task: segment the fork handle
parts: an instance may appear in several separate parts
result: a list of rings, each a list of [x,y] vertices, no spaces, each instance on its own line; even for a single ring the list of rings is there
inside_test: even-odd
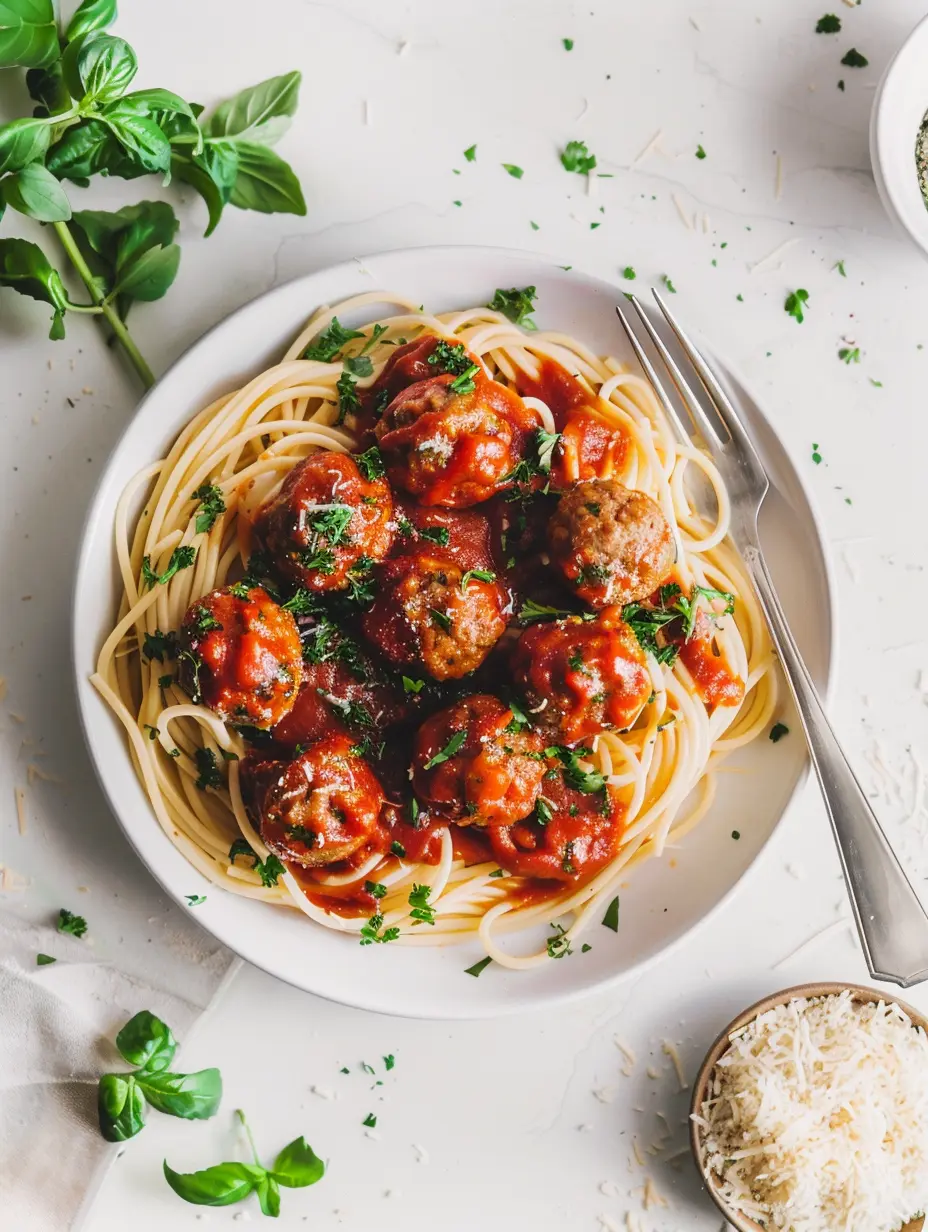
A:
[[[791,632],[760,549],[752,546],[745,548],[745,558],[761,602],[786,678],[795,700],[832,827],[857,926],[871,976],[906,987],[928,979],[928,917],[890,845],[836,737]]]

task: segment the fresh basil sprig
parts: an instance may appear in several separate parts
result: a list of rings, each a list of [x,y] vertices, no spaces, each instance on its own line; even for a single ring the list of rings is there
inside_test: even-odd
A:
[[[255,1163],[228,1162],[190,1173],[179,1173],[173,1170],[165,1160],[163,1164],[165,1178],[176,1194],[189,1203],[214,1207],[230,1205],[241,1201],[253,1193],[257,1195],[262,1214],[276,1218],[280,1211],[280,1187],[301,1188],[316,1184],[324,1176],[325,1166],[302,1136],[289,1143],[278,1155],[271,1170],[261,1164],[245,1114],[238,1109],[236,1113],[246,1131]]]
[[[307,213],[302,191],[292,168],[270,148],[281,138],[297,108],[301,74],[294,72],[265,81],[220,104],[210,118],[201,121],[203,108],[164,88],[130,90],[139,68],[136,53],[127,42],[107,31],[117,17],[116,0],[83,0],[62,33],[58,26],[53,0],[0,0],[0,68],[26,67],[26,86],[36,105],[32,115],[0,126],[0,220],[7,208],[53,227],[63,250],[90,294],[90,303],[71,302],[58,271],[38,244],[22,239],[0,239],[0,284],[48,303],[53,311],[50,338],[62,338],[66,313],[85,313],[102,317],[147,387],[155,377],[125,325],[131,303],[156,300],[166,293],[179,271],[180,251],[173,239],[179,225],[169,204],[147,201],[110,214],[102,211],[74,211],[61,180],[86,187],[94,175],[132,179],[155,173],[167,184],[173,176],[190,184],[204,199],[208,212],[207,236],[215,229],[226,205],[267,213]]]
[[[139,1068],[128,1074],[107,1073],[100,1078],[98,1094],[98,1112],[101,1134],[110,1142],[123,1141],[138,1134],[143,1127],[148,1104],[169,1115],[189,1119],[205,1119],[214,1115],[221,1101],[222,1083],[219,1069],[207,1069],[191,1074],[167,1072],[178,1046],[169,1027],[149,1011],[143,1010],[130,1019],[116,1036],[116,1046],[125,1060]]]

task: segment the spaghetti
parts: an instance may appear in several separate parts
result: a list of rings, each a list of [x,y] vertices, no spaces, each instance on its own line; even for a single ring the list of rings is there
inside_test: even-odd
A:
[[[396,938],[398,944],[447,944],[479,937],[489,956],[508,968],[528,968],[564,952],[603,911],[629,870],[689,832],[712,806],[719,760],[758,736],[771,720],[778,695],[771,646],[743,564],[728,539],[729,497],[712,461],[696,447],[679,445],[649,384],[612,357],[600,358],[579,341],[557,332],[529,332],[489,307],[432,316],[402,297],[377,292],[318,310],[280,363],[198,412],[179,435],[166,457],[135,476],[120,498],[115,517],[115,548],[122,593],[114,626],[102,647],[92,681],[125,728],[133,763],[164,833],[205,877],[225,890],[303,912],[316,923],[367,939]],[[370,391],[399,345],[429,333],[465,346],[489,378],[516,393],[546,434],[559,432],[558,465],[567,484],[593,474],[613,478],[656,502],[672,533],[676,559],[671,572],[676,594],[693,595],[690,633],[697,616],[712,657],[695,655],[688,635],[672,653],[661,655],[650,642],[645,662],[650,694],[629,730],[602,730],[568,757],[576,775],[601,775],[622,811],[622,834],[609,861],[586,880],[541,882],[508,871],[486,846],[458,842],[462,828],[434,820],[431,862],[416,862],[396,843],[311,874],[291,864],[275,873],[273,859],[243,799],[242,781],[252,745],[245,735],[184,691],[169,666],[177,647],[163,631],[177,631],[191,603],[242,576],[249,557],[254,517],[278,492],[291,471],[313,452],[351,453],[360,449],[344,394]],[[395,311],[357,329],[332,358],[300,358],[339,319],[356,319],[387,302]],[[525,956],[511,953],[500,935],[561,917],[570,920],[553,944]],[[695,505],[687,478],[696,469],[715,494],[709,515]],[[734,597],[733,613],[695,609],[698,590]],[[706,674],[724,669],[738,691],[720,700],[707,686]],[[370,912],[351,907],[354,888],[376,885]],[[588,449],[597,432],[612,445]],[[209,491],[213,509],[204,516],[203,492]]]

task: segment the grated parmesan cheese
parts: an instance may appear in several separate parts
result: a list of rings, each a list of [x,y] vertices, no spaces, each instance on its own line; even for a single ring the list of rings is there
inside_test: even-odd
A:
[[[725,1202],[768,1226],[806,1232],[891,1232],[928,1207],[928,1038],[895,1003],[857,1003],[849,991],[816,1000],[798,999],[764,1013],[736,1035],[713,1070],[700,1115],[694,1118],[702,1130],[701,1152]]]

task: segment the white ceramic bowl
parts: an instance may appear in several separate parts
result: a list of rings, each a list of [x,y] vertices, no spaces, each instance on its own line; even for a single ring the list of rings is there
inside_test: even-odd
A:
[[[84,534],[75,592],[73,642],[79,704],[88,746],[112,810],[144,863],[184,910],[187,894],[207,895],[196,909],[196,921],[250,962],[299,987],[346,1004],[407,1016],[445,1018],[488,1017],[573,997],[622,978],[674,945],[722,904],[764,848],[805,775],[807,760],[797,721],[786,717],[795,734],[775,745],[764,739],[732,756],[730,764],[747,772],[722,775],[711,813],[665,858],[643,864],[622,888],[620,932],[594,926],[591,950],[523,973],[491,966],[476,980],[464,972],[481,954],[476,944],[447,947],[360,946],[354,937],[312,925],[302,914],[222,892],[205,880],[163,834],[134,773],[121,727],[89,682],[98,650],[112,624],[117,591],[112,534],[115,505],[129,477],[161,456],[196,410],[278,359],[313,309],[360,292],[390,288],[438,312],[487,302],[496,287],[535,285],[538,291],[537,325],[571,332],[600,352],[631,358],[615,317],[616,288],[539,256],[478,247],[412,249],[355,260],[282,285],[239,310],[197,342],[147,395],[109,461],[92,504]],[[766,417],[726,364],[725,370],[775,485],[762,511],[761,530],[770,565],[797,638],[819,687],[827,688],[834,651],[832,581],[821,529],[799,475]]]
[[[928,107],[928,16],[914,30],[888,66],[875,94],[870,123],[870,152],[875,182],[884,206],[892,219],[928,257],[928,211],[920,189],[916,167],[915,150],[917,134]]]

